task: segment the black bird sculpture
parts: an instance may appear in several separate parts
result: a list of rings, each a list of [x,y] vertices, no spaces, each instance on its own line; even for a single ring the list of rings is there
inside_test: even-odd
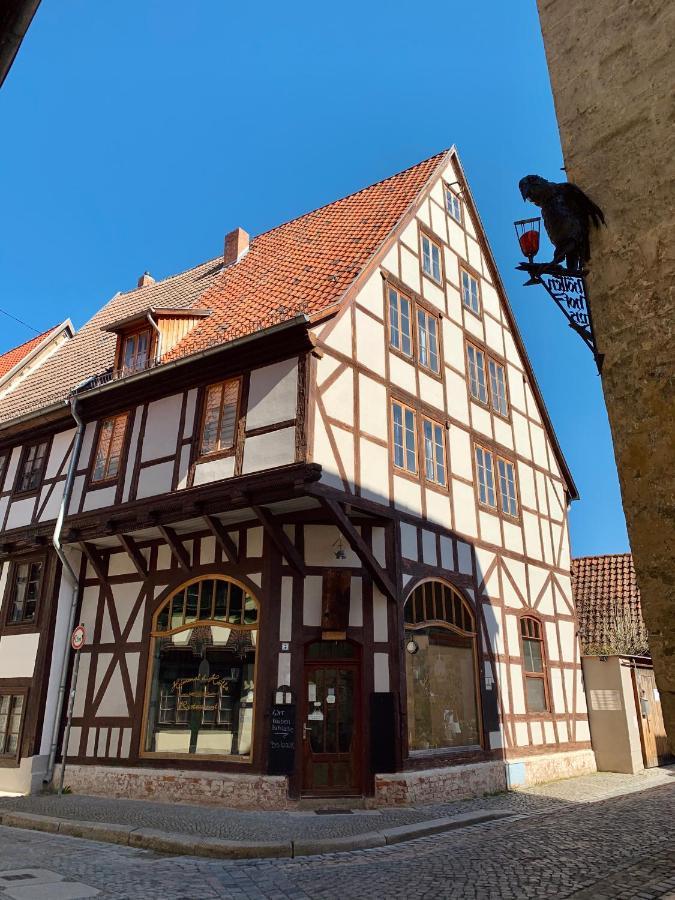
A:
[[[590,223],[597,227],[605,223],[603,212],[582,190],[572,183],[557,183],[551,182],[537,175],[528,175],[520,180],[519,186],[522,197],[541,208],[544,225],[549,238],[555,249],[552,263],[559,266],[565,259],[567,269],[571,272],[580,272],[590,257],[589,235]]]

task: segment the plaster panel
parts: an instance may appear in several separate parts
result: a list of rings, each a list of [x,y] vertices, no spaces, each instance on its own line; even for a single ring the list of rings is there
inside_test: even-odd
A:
[[[525,393],[528,415],[536,422],[541,423],[541,418],[538,405],[535,400],[530,385],[526,383],[525,386]]]
[[[472,481],[473,475],[471,441],[469,432],[464,430],[457,426],[451,425],[448,431],[448,436],[450,455],[450,462],[451,474],[456,475]]]
[[[522,456],[529,460],[532,456],[529,439],[529,432],[527,420],[517,412],[513,408],[511,412],[516,451]]]
[[[317,414],[315,419],[314,440],[313,461],[321,463],[322,471],[321,482],[336,487],[342,491],[343,487],[333,449],[330,443],[326,426],[321,415]]]
[[[498,320],[502,320],[501,310],[501,306],[497,292],[493,286],[484,279],[481,282],[481,296],[483,308]]]
[[[359,374],[359,417],[361,430],[388,443],[389,433],[386,387],[363,374]]]
[[[359,292],[357,298],[357,303],[365,307],[379,318],[383,319],[384,300],[383,281],[380,272],[378,271],[368,279]],[[397,262],[397,254],[389,253],[388,259],[395,255],[396,259],[394,274],[397,274],[398,265]],[[387,265],[386,261],[383,261],[383,265],[390,271],[392,271],[392,267]]]
[[[438,565],[436,548],[436,537],[435,533],[422,528],[422,561],[427,565],[434,566],[434,567]]]
[[[351,309],[346,306],[343,311],[336,320],[332,320],[323,330],[320,336],[327,346],[334,349],[348,358],[352,359],[352,342]]]
[[[446,215],[443,206],[443,199],[442,197],[436,202],[430,202],[431,222],[432,229],[438,236],[442,238],[444,243],[447,242],[447,238]],[[434,190],[438,189],[442,190],[439,183],[434,186]],[[433,191],[431,195],[433,198]]]
[[[473,571],[471,548],[470,545],[458,540],[456,543],[458,562],[458,570],[461,574],[472,575]]]
[[[562,651],[562,658],[564,662],[572,662],[576,661],[576,647],[575,626],[573,622],[563,620],[559,620],[558,625],[560,636],[560,640]]]
[[[394,501],[397,508],[417,515],[421,515],[421,488],[420,484],[395,475],[394,478]]]
[[[255,558],[263,556],[263,542],[264,532],[262,527],[255,527],[246,529],[246,556]]]
[[[316,379],[317,385],[321,386],[326,379],[343,363],[336,356],[332,356],[329,351],[316,360]]]
[[[414,366],[393,353],[389,352],[389,364],[390,378],[391,382],[400,386],[413,395],[417,394],[416,379]]]
[[[78,461],[78,468],[89,468],[93,449],[93,442],[97,424],[94,420],[85,426],[85,430],[80,450]]]
[[[187,487],[189,474],[191,449],[190,445],[181,446],[179,464],[177,488],[178,490],[182,490]]]
[[[278,663],[277,686],[286,685],[290,685],[291,681],[291,654],[287,652],[280,652],[278,656]]]
[[[521,656],[519,624],[519,618],[511,614],[505,614],[508,650],[508,654],[512,656]]]
[[[337,426],[328,425],[331,429],[345,474],[349,490],[353,492],[354,485],[355,449],[353,433]]]
[[[185,417],[183,431],[183,438],[190,438],[193,433],[195,425],[195,418],[197,395],[197,389],[194,388],[188,391],[185,403]]]
[[[36,504],[37,497],[31,497],[24,499],[11,502],[5,528],[7,530],[27,525],[31,523]]]
[[[453,543],[451,539],[441,534],[440,540],[441,554],[441,567],[448,571],[454,571]]]
[[[310,627],[318,627],[321,625],[322,611],[322,576],[310,575],[305,577],[304,582],[303,611],[303,625]]]
[[[467,234],[467,239],[468,261],[477,271],[481,272],[481,258],[480,249],[477,241],[468,235]]]
[[[553,553],[550,530],[549,525],[547,520],[543,520],[541,533],[542,535],[542,541],[543,557],[544,561],[550,565],[554,565],[555,561]]]
[[[457,254],[451,250],[448,246],[443,246],[445,272],[446,280],[456,288],[459,286],[459,262]],[[454,291],[455,295],[459,297],[458,291]],[[447,291],[445,296],[448,296]]]
[[[530,429],[534,459],[535,462],[544,469],[548,469],[548,458],[546,450],[546,441],[543,428],[530,422]]]
[[[412,221],[407,224],[401,233],[400,240],[412,251],[416,253],[418,245],[418,226],[417,221],[413,219]]]
[[[361,310],[355,309],[356,331],[356,356],[360,363],[383,377],[385,373],[385,332],[384,325],[374,320]]]
[[[515,732],[516,742],[518,746],[529,746],[529,741],[528,734],[527,723],[523,722],[515,722]]]
[[[521,368],[522,368],[522,361],[511,334],[506,329],[504,333],[505,351],[505,355],[508,361]]]
[[[465,235],[463,229],[452,219],[448,219],[448,233],[450,248],[462,259],[466,259],[467,253]]]
[[[511,712],[511,707],[508,689],[508,665],[503,662],[498,662],[496,666],[497,670],[497,682],[500,692],[500,697],[505,713]]]
[[[76,692],[73,709],[73,717],[78,718],[82,717],[84,713],[86,695],[89,679],[89,673],[92,656],[90,652],[82,651],[80,656],[80,660]]]
[[[419,374],[419,393],[424,402],[438,410],[439,418],[443,415],[445,408],[444,390],[442,382],[428,375],[420,369]]]
[[[171,492],[174,464],[172,460],[170,461],[147,467],[141,470],[139,474],[138,486],[136,494],[137,499]]]
[[[361,496],[368,499],[389,505],[389,478],[388,474],[389,460],[389,450],[364,438],[360,438],[360,478]]]
[[[214,536],[208,536],[201,539],[200,544],[200,553],[199,557],[201,565],[211,565],[215,563],[216,547],[216,542]]]
[[[58,515],[63,496],[65,485],[65,481],[60,481],[55,484],[50,496],[40,515],[40,522],[49,521],[55,519]],[[46,494],[47,488],[42,491]],[[43,498],[41,496],[41,503]]]
[[[487,572],[495,559],[494,553],[480,546],[475,546],[476,565],[477,569],[476,574],[477,580],[479,584],[484,579]],[[486,587],[487,594],[492,598],[496,598],[500,597],[498,578],[498,567],[494,567],[492,575]]]
[[[500,521],[498,517],[484,511],[480,509],[479,514],[480,536],[483,541],[500,546],[502,545],[502,539],[501,534]]]
[[[472,426],[475,430],[490,437],[493,435],[492,426],[492,416],[488,410],[474,402],[470,402]]]
[[[512,428],[510,424],[502,419],[497,415],[493,415],[494,439],[500,444],[510,449],[514,448]]]
[[[353,368],[346,368],[328,388],[322,391],[322,399],[327,416],[342,422],[350,426],[354,424],[354,372]]]
[[[117,553],[112,553],[109,559],[108,572],[108,576],[128,575],[132,574],[137,575],[133,562],[125,551]]]
[[[373,527],[371,534],[371,546],[373,554],[382,567],[386,567],[386,533],[384,528],[380,527]]]
[[[0,678],[32,678],[34,671],[40,637],[40,632],[12,635],[5,634],[0,640]]]
[[[401,532],[401,551],[404,558],[418,560],[417,527],[402,521],[400,526]]]
[[[363,627],[363,611],[362,588],[362,578],[353,576],[351,580],[349,616],[348,623],[350,627]]]
[[[545,648],[547,657],[550,661],[559,661],[557,626],[555,622],[548,621],[544,623],[546,640]]]
[[[494,653],[502,656],[505,652],[504,639],[501,622],[501,618],[498,614],[498,610],[493,607],[490,603],[483,603],[483,615],[488,634],[490,645]]]
[[[534,514],[522,510],[522,516],[526,555],[532,558],[539,560],[543,559],[538,517]]]
[[[321,525],[313,524],[304,528],[305,563],[311,566],[324,566],[332,568],[345,567],[361,568],[361,562],[359,558],[343,539],[345,559],[340,560],[335,558],[336,542],[339,538],[340,534],[335,525]]]
[[[428,521],[436,523],[448,529],[452,527],[451,508],[449,494],[430,489],[425,489],[426,513],[426,517]]]
[[[522,667],[518,664],[513,664],[510,666],[511,684],[513,703],[513,712],[516,714],[522,714],[526,712]]]
[[[120,716],[125,717],[129,715],[129,711],[124,690],[123,682],[119,662],[114,669],[108,685],[103,695],[97,711],[98,716]],[[96,676],[96,690],[97,692],[108,665],[111,655],[100,653],[98,659],[98,664]],[[134,682],[132,678],[132,691],[134,686]]]
[[[282,577],[281,582],[280,607],[279,640],[283,642],[290,642],[292,638],[292,609],[293,579],[289,577]]]
[[[423,297],[432,305],[444,314],[446,310],[445,298],[445,294],[442,288],[425,276],[422,280],[422,285]]]
[[[122,501],[127,502],[130,495],[131,488],[137,454],[138,443],[142,418],[143,406],[137,406],[135,410],[132,430],[125,468],[122,476],[124,480],[122,495]]]
[[[447,393],[447,409],[450,416],[463,423],[469,424],[469,412],[465,378],[446,367],[445,374]]]
[[[522,505],[526,506],[532,509],[537,509],[537,504],[534,483],[534,472],[531,466],[519,460],[516,462],[518,473],[518,485],[519,493]]]
[[[550,680],[552,692],[554,710],[558,713],[563,713],[566,711],[563,691],[562,674],[560,669],[551,667],[550,672]]]
[[[242,470],[243,474],[275,467],[292,464],[295,460],[295,427],[289,427],[264,434],[246,438],[244,449],[244,456]]]
[[[388,616],[387,599],[374,584],[373,586],[373,640],[376,642],[388,642]]]
[[[135,582],[112,585],[111,589],[121,631],[123,632],[129,623],[140,593],[143,589],[143,582]],[[133,643],[140,642],[143,637],[143,631],[145,599],[140,604],[129,629],[128,642]]]
[[[381,264],[382,267],[393,274],[397,277],[400,277],[398,258],[398,245],[395,243],[389,250],[384,257]],[[371,280],[374,282],[377,278],[374,274]]]
[[[83,507],[83,511],[99,509],[115,505],[117,489],[116,484],[112,486],[88,491],[85,497]]]
[[[409,251],[405,246],[401,245],[401,280],[414,291],[420,293],[420,272],[419,268],[418,257]]]
[[[466,331],[475,336],[484,342],[484,329],[482,319],[478,318],[474,313],[463,307],[464,323],[464,327]]]
[[[163,457],[176,451],[179,429],[182,404],[182,394],[175,394],[161,399],[148,404],[146,422],[143,437],[141,456],[142,461]]]
[[[252,370],[250,377],[249,393],[246,416],[246,426],[247,430],[265,427],[276,423],[295,419],[297,411],[298,381],[298,361],[295,357],[260,368]]]
[[[461,534],[465,534],[471,537],[478,537],[478,525],[476,519],[476,503],[473,488],[469,485],[453,477],[452,484],[452,506],[455,516],[455,527]]]
[[[544,721],[544,735],[546,744],[556,744],[555,733],[553,723],[549,721]]]
[[[54,435],[45,474],[45,479],[53,479],[59,472],[64,475],[67,468],[67,463],[66,454],[70,455],[69,452],[70,446],[76,433],[76,429],[71,429]]]
[[[525,398],[524,391],[523,376],[521,371],[508,364],[507,367],[507,376],[510,406],[517,408],[520,412],[525,412]]]
[[[442,321],[443,337],[443,352],[444,358],[447,363],[451,363],[453,367],[463,372],[465,371],[465,355],[463,333],[461,327],[444,316]]]
[[[563,488],[561,482],[555,482],[550,478],[545,479],[549,509],[549,513],[552,519],[558,521],[562,521],[564,517],[564,509]]]

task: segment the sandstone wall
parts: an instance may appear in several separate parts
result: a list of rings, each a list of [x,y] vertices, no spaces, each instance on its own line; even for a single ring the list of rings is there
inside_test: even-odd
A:
[[[537,0],[568,175],[604,209],[608,227],[594,237],[588,286],[599,348],[605,355],[603,386],[612,431],[629,534],[671,748],[675,743],[675,474],[675,308],[673,290],[675,116],[671,93],[675,75],[675,4],[667,0]]]

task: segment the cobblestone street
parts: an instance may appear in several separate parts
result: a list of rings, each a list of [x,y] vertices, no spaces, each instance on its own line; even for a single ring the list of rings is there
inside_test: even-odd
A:
[[[577,898],[578,899],[675,897],[675,785],[667,785],[583,805],[569,803],[563,806],[380,849],[285,860],[249,862],[208,861],[191,857],[169,857],[125,847],[16,829],[0,828],[0,898],[19,900],[96,897],[156,900],[200,900],[210,898],[277,898],[337,900],[368,898]],[[32,879],[17,877],[28,866],[43,873]]]

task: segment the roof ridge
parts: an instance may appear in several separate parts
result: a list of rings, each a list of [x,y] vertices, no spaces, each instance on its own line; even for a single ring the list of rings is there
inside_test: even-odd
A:
[[[578,562],[588,560],[608,558],[629,557],[632,559],[632,552],[628,551],[628,552],[615,553],[599,554],[576,557],[572,557],[572,562]]]
[[[407,173],[435,159],[439,159],[448,153],[453,147],[449,147],[393,174],[366,185],[357,190],[291,218],[255,235],[251,239],[251,243],[284,227],[358,195],[368,190]],[[218,256],[186,268],[165,278],[157,279],[154,284],[165,284],[175,278],[181,277],[189,272],[206,265],[222,260],[222,257]],[[121,291],[115,296],[126,296],[142,289],[137,287],[126,291]]]
[[[0,358],[20,350],[28,345],[46,337],[60,327],[61,323],[57,323],[44,331],[39,333],[36,333],[35,336],[25,341],[18,345],[13,346],[4,351],[0,352]]]

